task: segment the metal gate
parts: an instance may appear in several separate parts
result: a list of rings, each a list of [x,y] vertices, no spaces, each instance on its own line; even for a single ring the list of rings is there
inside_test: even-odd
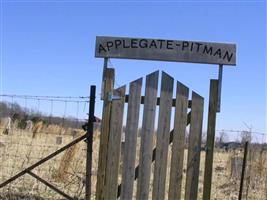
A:
[[[86,154],[86,158],[85,181],[85,200],[89,200],[91,196],[91,181],[92,159],[92,155],[93,133],[93,124],[95,121],[94,111],[95,107],[95,98],[96,86],[91,86],[90,90],[89,109],[88,120],[86,124],[86,133],[78,137],[55,151],[44,157],[38,161],[24,169],[20,171],[0,184],[0,189],[17,180],[23,176],[29,175],[37,180],[42,183],[56,193],[60,195],[69,200],[78,199],[78,198],[67,193],[63,190],[49,181],[37,174],[34,170],[43,164],[49,161],[64,151],[70,149],[82,141],[86,141]]]

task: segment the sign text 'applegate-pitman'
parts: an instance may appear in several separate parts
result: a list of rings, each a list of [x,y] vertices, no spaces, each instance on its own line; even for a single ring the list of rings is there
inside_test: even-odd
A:
[[[217,43],[175,40],[153,39],[136,38],[114,37],[107,37],[97,36],[96,39],[95,57],[112,58],[120,58],[133,59],[150,60],[173,61],[181,62],[202,63],[213,64],[236,65],[236,45],[234,44]]]

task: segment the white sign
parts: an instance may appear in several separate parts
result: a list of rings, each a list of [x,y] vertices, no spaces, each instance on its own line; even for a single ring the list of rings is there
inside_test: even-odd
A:
[[[96,41],[95,56],[103,58],[115,58],[134,59],[149,60],[172,61],[180,62],[201,63],[213,64],[232,65],[236,65],[236,45],[234,44],[217,43],[203,42],[176,40],[154,39],[136,38],[114,37],[107,37],[97,36]]]

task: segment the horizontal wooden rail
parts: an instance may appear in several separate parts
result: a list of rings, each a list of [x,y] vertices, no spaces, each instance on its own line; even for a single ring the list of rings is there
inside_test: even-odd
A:
[[[173,100],[172,98],[172,107],[175,107],[176,101],[175,97]],[[141,104],[144,104],[145,96],[141,96]],[[129,95],[125,95],[125,102],[128,103]],[[157,105],[160,105],[160,97],[157,97]],[[188,108],[191,108],[191,100],[189,100],[188,103]]]
[[[135,181],[138,177],[139,169],[139,165],[137,165],[135,169]],[[153,150],[152,158],[152,162],[154,162],[156,157],[156,146]],[[170,144],[173,142],[173,134],[174,130],[173,129],[170,133],[169,145]],[[190,123],[191,113],[191,110],[187,115],[187,125],[191,124]],[[119,198],[121,194],[121,184],[119,184],[117,194],[117,198]]]

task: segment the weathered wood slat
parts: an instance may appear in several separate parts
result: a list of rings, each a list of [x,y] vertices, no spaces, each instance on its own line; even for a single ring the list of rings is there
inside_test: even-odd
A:
[[[192,96],[191,120],[189,135],[189,144],[188,149],[187,168],[186,181],[185,190],[185,200],[197,200],[198,190],[199,168],[200,162],[201,139],[202,132],[203,114],[203,109],[204,99],[196,93],[194,92],[193,91]]]
[[[139,176],[139,166],[138,164],[135,168],[135,181]],[[173,141],[173,136],[174,130],[173,130],[169,132],[170,136],[169,143],[170,145]],[[186,122],[188,126],[190,124],[191,114],[191,110],[187,115],[187,122]],[[155,160],[156,154],[156,148],[153,149],[152,158],[152,162],[156,161]],[[121,183],[118,187],[118,193],[117,198],[121,197],[120,196],[121,190]]]
[[[203,195],[203,199],[208,200],[210,199],[211,191],[212,173],[213,163],[213,159],[214,141],[215,137],[216,117],[217,110],[218,96],[218,80],[211,80],[210,83],[210,92],[209,101],[208,122],[207,133],[206,152],[205,163],[204,182]]]
[[[177,82],[176,101],[175,115],[174,124],[174,129],[173,140],[172,151],[171,162],[170,177],[169,188],[168,199],[177,199],[177,200],[181,199],[182,180],[183,174],[184,148],[185,150],[185,134],[187,123],[187,109],[189,90],[186,86],[179,82]]]
[[[173,89],[174,79],[163,71],[162,75],[161,88],[159,112],[158,125],[157,135],[156,152],[155,166],[154,171],[153,188],[152,199],[156,200],[160,200],[164,199],[165,195],[165,185],[166,177],[167,163],[168,153],[170,125],[172,102]]]
[[[125,149],[123,161],[122,183],[121,186],[122,187],[121,198],[123,200],[127,200],[132,199],[133,192],[133,188],[135,177],[135,165],[136,151],[137,137],[139,117],[140,107],[140,103],[142,83],[142,78],[130,83],[129,97],[127,115],[126,127],[125,132]]]
[[[113,95],[120,97],[120,99],[112,100],[112,104],[110,126],[110,131],[108,144],[107,161],[106,176],[105,181],[104,198],[105,200],[116,199],[117,197],[117,193],[118,177],[120,158],[121,138],[123,122],[124,103],[124,99],[126,86],[123,86],[113,91]]]
[[[137,184],[137,199],[144,200],[148,199],[149,193],[149,189],[151,169],[152,156],[153,140],[154,128],[155,122],[156,104],[158,84],[158,80],[159,72],[157,71],[146,77],[146,84],[145,97],[143,117],[141,137],[141,143],[139,161],[139,178]]]
[[[102,121],[101,125],[100,144],[99,150],[98,167],[97,179],[96,190],[96,200],[100,200],[104,198],[103,194],[104,194],[103,190],[104,188],[106,171],[107,157],[107,151],[109,135],[110,127],[110,121],[111,103],[108,99],[108,92],[112,91],[114,86],[114,73],[115,75],[114,69],[109,68],[105,70],[105,77],[106,79],[104,83],[104,101],[103,106]]]

